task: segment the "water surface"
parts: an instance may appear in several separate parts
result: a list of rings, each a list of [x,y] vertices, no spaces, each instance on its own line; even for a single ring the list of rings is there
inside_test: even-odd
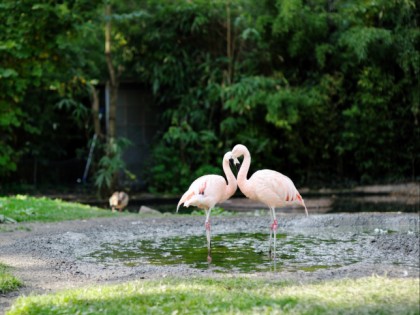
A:
[[[276,260],[272,259],[268,252],[268,234],[258,233],[235,233],[212,235],[212,263],[207,262],[207,250],[205,236],[196,236],[165,238],[154,240],[143,240],[102,244],[100,249],[88,255],[89,258],[105,264],[114,264],[134,267],[146,263],[156,265],[187,265],[193,268],[202,269],[211,269],[217,272],[247,272],[286,271],[295,272],[300,270],[307,271],[314,271],[319,269],[334,268],[350,265],[361,261],[373,263],[385,263],[384,258],[379,251],[366,253],[365,243],[371,241],[373,235],[380,232],[372,230],[360,233],[345,233],[317,235],[309,234],[277,234],[277,241]],[[386,258],[388,263],[413,265],[417,262],[406,261],[404,257],[390,256]],[[393,231],[382,231],[379,233],[393,233]]]

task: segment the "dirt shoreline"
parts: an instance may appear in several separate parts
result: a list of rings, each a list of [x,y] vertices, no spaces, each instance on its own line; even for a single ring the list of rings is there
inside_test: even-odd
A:
[[[146,263],[138,266],[114,265],[109,266],[79,258],[98,248],[104,243],[143,239],[151,239],[155,240],[180,236],[196,236],[204,239],[202,217],[174,215],[155,217],[146,217],[134,215],[112,218],[52,223],[37,223],[19,224],[19,228],[11,232],[0,232],[0,261],[14,268],[13,273],[24,282],[25,287],[18,291],[0,296],[0,315],[4,313],[17,296],[35,293],[46,293],[64,289],[80,287],[96,284],[112,283],[132,280],[162,278],[172,276],[179,277],[204,276],[219,277],[221,273],[216,273],[212,268],[204,269],[195,269],[187,265],[161,266]],[[279,231],[294,233],[323,233],[349,230],[356,234],[362,230],[390,230],[394,232],[367,236],[356,247],[368,257],[374,252],[384,263],[374,263],[368,260],[336,268],[329,268],[308,272],[254,272],[246,275],[252,277],[288,279],[301,282],[346,278],[355,278],[375,275],[385,275],[391,277],[419,277],[419,215],[415,213],[359,213],[357,214],[332,214],[312,215],[307,218],[300,214],[281,214],[279,222]],[[213,217],[213,234],[267,232],[268,217],[239,214],[231,217]],[[404,257],[408,263],[396,264],[389,263],[395,257]],[[230,276],[242,276],[241,272],[230,272]]]

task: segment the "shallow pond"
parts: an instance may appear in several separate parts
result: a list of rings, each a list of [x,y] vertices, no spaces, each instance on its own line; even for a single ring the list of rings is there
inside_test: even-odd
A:
[[[378,233],[394,233],[390,231],[370,230],[365,232],[355,233],[323,233],[323,237],[315,234],[277,234],[277,242],[276,259],[271,259],[268,253],[268,234],[258,233],[254,234],[250,233],[217,234],[212,236],[212,263],[207,263],[207,250],[205,236],[196,236],[165,238],[154,240],[143,240],[102,244],[100,249],[89,254],[84,258],[108,265],[122,265],[130,267],[135,267],[145,263],[155,265],[187,265],[192,268],[203,269],[210,269],[216,272],[238,272],[297,271],[313,271],[328,268],[335,268],[350,265],[361,261],[373,263],[384,263],[384,257],[380,251],[372,251],[367,254],[365,245]],[[387,263],[415,266],[419,263],[400,255],[386,256]]]

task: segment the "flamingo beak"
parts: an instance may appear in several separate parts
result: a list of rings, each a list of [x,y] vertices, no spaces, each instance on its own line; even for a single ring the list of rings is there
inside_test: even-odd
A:
[[[237,172],[239,171],[238,168],[238,164],[240,164],[239,160],[235,157],[231,156],[231,160],[233,160],[233,163],[235,167]]]
[[[240,164],[239,160],[235,157],[233,157],[231,158],[235,161],[234,162],[235,165]]]

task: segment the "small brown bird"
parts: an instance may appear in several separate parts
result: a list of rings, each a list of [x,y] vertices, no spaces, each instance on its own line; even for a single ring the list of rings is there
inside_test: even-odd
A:
[[[118,192],[118,191],[113,193],[109,200],[109,203],[113,212],[115,212],[115,209],[118,209],[119,212],[122,212],[124,208],[128,205],[129,199],[129,195],[124,192]]]

